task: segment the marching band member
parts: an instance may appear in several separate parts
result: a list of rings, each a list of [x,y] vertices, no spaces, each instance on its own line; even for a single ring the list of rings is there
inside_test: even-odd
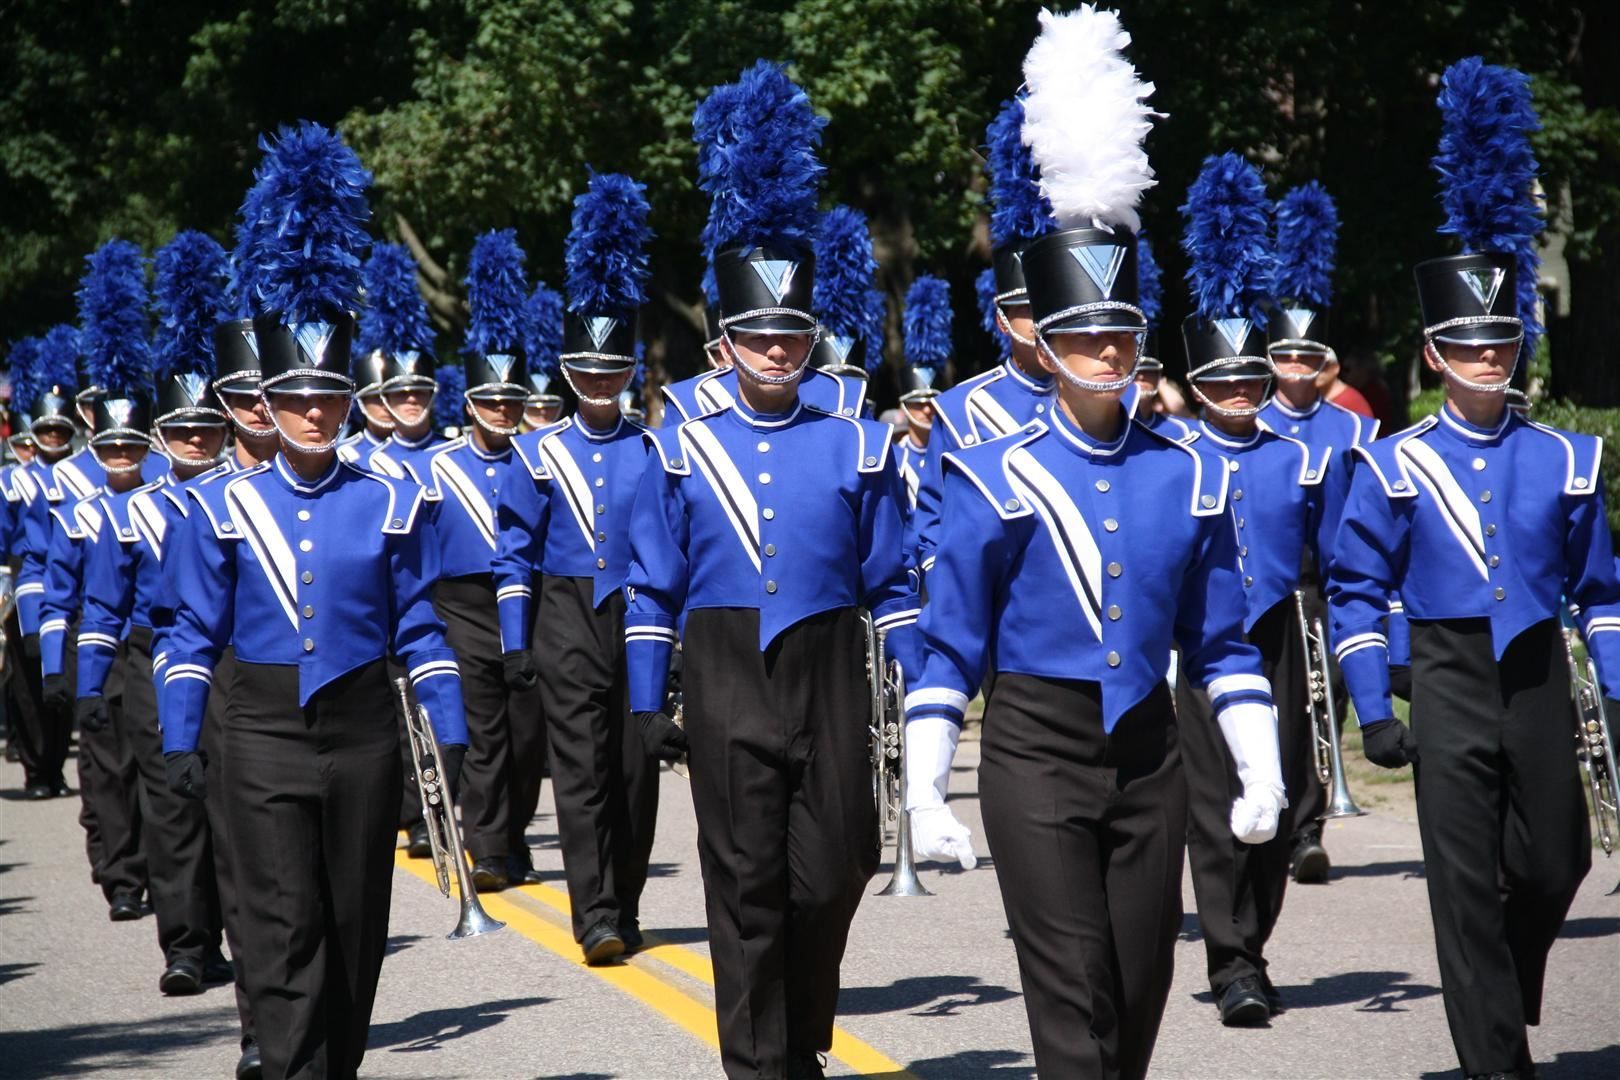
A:
[[[1161,270],[1153,256],[1150,241],[1144,233],[1137,236],[1137,261],[1138,301],[1148,325],[1143,354],[1139,357],[1134,386],[1136,397],[1135,419],[1174,441],[1189,443],[1198,439],[1198,430],[1194,424],[1157,407],[1164,376],[1164,364],[1155,356],[1157,331],[1162,304]]]
[[[1331,455],[1263,428],[1256,419],[1276,379],[1262,323],[1271,274],[1269,201],[1258,170],[1233,153],[1208,158],[1182,209],[1189,222],[1185,238],[1196,310],[1183,324],[1190,390],[1203,406],[1196,445],[1215,469],[1228,471],[1246,609],[1241,628],[1258,651],[1276,704],[1283,783],[1290,802],[1280,815],[1278,836],[1254,846],[1234,839],[1228,825],[1230,802],[1244,787],[1214,720],[1208,693],[1184,680],[1177,683],[1177,714],[1183,743],[1188,802],[1188,852],[1211,988],[1224,1025],[1260,1025],[1282,1008],[1262,954],[1280,913],[1288,875],[1295,795],[1314,779],[1314,753],[1295,597],[1303,550],[1319,551],[1323,526],[1324,479]]]
[[[916,600],[903,561],[902,492],[889,455],[892,426],[814,407],[798,395],[817,327],[811,304],[814,268],[810,246],[821,167],[814,153],[821,125],[806,96],[774,64],[762,61],[700,104],[694,118],[702,187],[713,201],[704,235],[718,289],[722,348],[733,363],[729,406],[648,433],[657,458],[650,458],[632,510],[625,635],[632,709],[649,750],[669,760],[689,751],[724,1070],[729,1077],[821,1077],[818,1055],[830,1047],[847,931],[878,857],[866,724],[851,721],[869,711],[860,611],[864,607],[900,662],[914,670]],[[678,632],[682,640],[685,731],[663,713],[668,665]]]
[[[387,442],[397,425],[383,398],[383,383],[389,373],[389,356],[400,348],[391,337],[393,329],[402,321],[414,319],[413,295],[419,305],[419,292],[415,283],[415,262],[405,245],[375,244],[364,266],[363,281],[368,308],[360,320],[352,371],[361,423],[360,429],[340,444],[339,457],[350,463],[369,458]],[[409,285],[409,294],[403,294],[398,284],[403,281]],[[422,340],[432,340],[430,331]]]
[[[467,740],[457,667],[427,593],[440,567],[419,486],[341,463],[334,453],[351,403],[350,350],[369,177],[336,135],[309,123],[282,130],[268,149],[245,207],[246,255],[256,267],[251,292],[262,392],[281,445],[272,461],[188,491],[194,505],[173,557],[175,612],[164,671],[164,746],[170,784],[180,794],[202,799],[211,783],[224,786],[240,913],[242,956],[266,1076],[355,1076],[362,1058],[386,941],[401,776],[384,657],[399,655],[436,730],[452,792]],[[230,645],[236,651],[223,724],[223,776],[197,750],[215,666]]]
[[[949,770],[966,706],[988,672],[996,677],[984,717],[980,789],[983,817],[1018,958],[1038,1073],[1048,1077],[1144,1077],[1168,994],[1179,922],[1186,800],[1174,709],[1164,676],[1173,642],[1182,648],[1181,678],[1204,689],[1243,783],[1227,819],[1237,839],[1258,844],[1274,835],[1283,798],[1270,694],[1257,651],[1243,641],[1240,570],[1230,506],[1237,485],[1194,451],[1132,422],[1121,399],[1131,385],[1146,318],[1135,302],[1135,205],[1153,176],[1140,145],[1150,125],[1149,92],[1117,49],[1129,43],[1115,13],[1087,8],[1068,16],[1041,15],[1042,31],[1026,60],[1026,138],[1044,169],[1042,187],[1063,227],[1025,247],[1021,262],[1042,365],[1057,378],[1056,408],[1008,436],[945,455],[942,527],[924,618],[925,665],[907,697],[906,800],[918,857],[975,861],[967,833],[944,803]],[[1089,132],[1113,132],[1102,144],[1075,131],[1082,116]]]
[[[907,435],[895,448],[895,461],[907,494],[908,527],[915,518],[920,483],[927,470],[928,450],[935,416],[934,401],[939,395],[954,351],[951,326],[952,320],[948,287],[944,280],[928,275],[919,275],[908,292],[902,326],[906,366],[899,374],[900,391],[899,402],[906,421]]]
[[[1287,191],[1276,207],[1277,266],[1273,288],[1277,299],[1268,309],[1268,352],[1277,369],[1277,392],[1260,413],[1261,423],[1277,433],[1299,440],[1331,459],[1323,488],[1324,508],[1323,537],[1334,535],[1347,493],[1356,448],[1376,439],[1379,424],[1320,396],[1317,376],[1334,352],[1326,343],[1338,224],[1336,205],[1319,183],[1313,181]],[[1294,830],[1290,859],[1294,879],[1301,884],[1326,883],[1332,863],[1323,843],[1321,816],[1327,807],[1327,793],[1313,769],[1305,771],[1299,786],[1289,785]],[[1301,571],[1300,590],[1305,597],[1307,619],[1328,621],[1323,588],[1326,573],[1320,559],[1327,551],[1310,551]],[[1329,660],[1335,700],[1345,701],[1336,662]]]
[[[375,332],[375,351],[382,353],[380,395],[383,410],[393,421],[393,431],[380,446],[366,454],[357,454],[355,461],[364,467],[394,478],[429,485],[428,460],[448,441],[435,430],[434,404],[439,388],[432,352],[433,334],[420,293],[415,284],[415,266],[407,250],[402,249],[368,265],[378,289],[368,291],[368,297],[375,297],[365,318]]]
[[[1458,236],[1466,253],[1429,260],[1415,267],[1427,365],[1444,380],[1446,399],[1438,413],[1396,435],[1361,448],[1328,574],[1336,649],[1357,710],[1367,759],[1390,769],[1414,764],[1419,822],[1447,1019],[1464,1075],[1529,1078],[1535,1070],[1525,1026],[1539,1024],[1547,956],[1591,859],[1587,812],[1568,732],[1571,696],[1559,618],[1566,602],[1579,606],[1583,634],[1611,699],[1620,660],[1620,601],[1599,473],[1600,439],[1535,424],[1506,407],[1505,396],[1519,356],[1532,354],[1536,323],[1536,235],[1542,227],[1529,133],[1538,129],[1527,76],[1471,57],[1450,67],[1441,81],[1442,138],[1434,165],[1442,180],[1447,232]],[[1383,620],[1391,593],[1400,594],[1411,629],[1411,728],[1393,718]]]
[[[559,830],[574,935],[588,964],[600,964],[642,947],[638,907],[647,876],[657,812],[658,772],[630,721],[625,650],[625,579],[630,556],[630,512],[648,457],[644,428],[621,415],[620,395],[635,370],[636,315],[646,299],[649,206],[642,185],[620,174],[593,174],[575,206],[567,250],[569,308],[565,316],[562,374],[580,401],[576,415],[517,441],[517,454],[501,492],[499,550],[495,566],[503,650],[513,679],[541,685]]]
[[[1017,431],[1031,419],[1044,418],[1052,406],[1054,382],[1038,359],[1021,259],[1026,245],[1055,228],[1050,207],[1038,186],[1038,172],[1021,137],[1025,102],[1017,97],[1005,102],[987,130],[990,215],[997,329],[1010,341],[1010,357],[988,371],[960,382],[934,399],[935,428],[910,530],[917,569],[926,575],[937,553],[943,476],[940,461],[952,451]]]
[[[470,740],[461,786],[464,840],[473,860],[473,884],[480,891],[498,891],[513,882],[522,883],[533,870],[525,833],[538,803],[546,739],[535,681],[507,678],[500,639],[496,583],[491,569],[497,545],[495,512],[528,390],[523,353],[524,255],[510,230],[486,233],[476,240],[468,266],[469,313],[463,415],[470,420],[469,433],[442,446],[428,461],[429,494],[442,574],[433,587],[433,602],[460,664]]]
[[[536,285],[527,303],[525,314],[525,347],[530,391],[525,402],[523,426],[526,432],[540,429],[556,422],[561,416],[564,403],[562,396],[555,391],[554,380],[558,376],[557,357],[561,348],[563,311],[562,297],[543,282]]]

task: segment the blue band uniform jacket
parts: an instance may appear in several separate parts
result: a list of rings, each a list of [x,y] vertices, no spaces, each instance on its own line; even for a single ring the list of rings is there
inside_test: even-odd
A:
[[[1380,423],[1319,397],[1312,407],[1303,411],[1294,409],[1274,395],[1259,413],[1259,421],[1273,432],[1301,441],[1318,453],[1327,453],[1333,461],[1324,488],[1324,536],[1333,536],[1343,511],[1357,449],[1372,443],[1377,437]]]
[[[687,420],[729,408],[736,402],[739,374],[733,367],[708,372],[665,386],[662,391],[666,402],[674,407],[675,415],[666,418],[666,427],[678,420]],[[799,382],[799,398],[804,405],[848,417],[863,416],[865,408],[866,380],[808,367]]]
[[[440,555],[440,576],[447,578],[490,573],[496,549],[496,507],[500,488],[512,457],[510,449],[490,454],[476,446],[469,435],[442,444],[427,461],[428,499]]]
[[[958,724],[989,669],[1055,679],[1092,681],[1100,684],[1105,731],[1163,681],[1173,643],[1181,646],[1183,675],[1209,691],[1215,711],[1252,704],[1272,706],[1258,651],[1242,639],[1245,608],[1227,470],[1138,423],[1122,423],[1119,438],[1096,444],[1054,409],[1013,435],[945,455],[942,533],[921,628],[926,653],[921,676],[911,681],[906,704],[908,720],[937,715]]]
[[[381,476],[335,460],[324,477],[305,483],[279,455],[272,461],[188,490],[194,504],[173,550],[174,626],[168,636],[163,705],[165,751],[196,748],[214,667],[225,646],[234,646],[239,663],[289,665],[299,669],[299,704],[306,704],[324,686],[352,670],[393,654],[401,660],[442,744],[467,744],[458,665],[429,599],[430,584],[439,576],[439,554],[420,485]]]
[[[866,608],[879,631],[889,634],[890,651],[907,671],[915,670],[917,598],[904,558],[903,492],[891,459],[892,425],[829,413],[798,402],[784,414],[757,414],[739,400],[732,408],[647,434],[656,454],[648,460],[635,500],[630,529],[632,553],[627,580],[626,646],[632,711],[662,710],[669,657],[685,613],[698,608],[758,609],[761,651],[791,626],[815,614],[848,607]]]
[[[77,638],[76,697],[100,696],[117,657],[118,648],[132,627],[154,628],[153,611],[161,604],[163,552],[171,531],[164,491],[173,483],[168,477],[123,493],[100,493],[93,499],[100,518],[99,534],[84,545],[84,601]]]
[[[928,446],[918,446],[909,435],[896,442],[892,451],[906,497],[908,529],[917,505],[918,493],[927,465],[929,450]]]
[[[367,469],[395,479],[406,479],[424,486],[430,485],[429,461],[433,454],[445,446],[447,440],[431,431],[418,440],[412,441],[403,439],[397,432],[368,452],[362,452],[356,463]]]
[[[1560,618],[1566,600],[1580,608],[1583,634],[1597,661],[1605,693],[1613,697],[1620,662],[1620,595],[1600,482],[1601,439],[1535,424],[1506,409],[1500,425],[1488,431],[1467,424],[1445,408],[1395,436],[1361,448],[1330,565],[1328,583],[1336,652],[1361,723],[1391,718],[1387,641],[1383,622],[1391,592],[1399,594],[1409,620],[1488,618],[1497,660],[1520,633],[1544,620]]]
[[[337,451],[339,458],[348,463],[365,465],[367,459],[375,452],[383,447],[388,438],[376,438],[367,427],[362,429],[339,444]]]
[[[598,608],[624,585],[630,562],[630,521],[636,495],[648,458],[647,429],[621,417],[609,431],[595,431],[574,416],[516,438],[508,481],[503,485],[499,504],[497,552],[494,565],[503,651],[529,648],[532,629],[532,584],[535,574],[593,579],[593,605]]]

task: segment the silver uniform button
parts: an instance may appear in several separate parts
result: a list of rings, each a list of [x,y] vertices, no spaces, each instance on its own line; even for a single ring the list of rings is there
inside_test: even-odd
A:
[[[594,486],[601,489],[605,484],[605,479],[601,477],[597,477],[594,482]]]
[[[764,554],[769,557],[774,556],[776,552],[775,544],[767,543],[764,548]]]
[[[969,434],[963,439],[964,445],[973,445],[978,441],[976,435]]]
[[[1494,591],[1494,596],[1496,600],[1501,601],[1505,599],[1505,589],[1501,587],[1497,587]]]
[[[1246,545],[1242,545],[1239,550],[1240,556],[1244,557],[1248,557],[1248,549]]]
[[[1216,500],[1214,496],[1206,494],[1201,497],[1200,502],[1205,509],[1212,508],[1216,505]]]
[[[1120,563],[1116,562],[1110,562],[1106,569],[1109,576],[1115,578],[1121,577],[1122,572],[1122,567]]]
[[[1306,473],[1307,480],[1315,480],[1318,473],[1314,470],[1308,470]]]
[[[486,467],[485,473],[487,477],[493,478],[496,474],[496,469],[493,467]]]
[[[591,460],[596,463],[600,463],[602,460],[602,454],[599,452],[594,452]],[[493,470],[491,470],[489,475],[493,475]]]
[[[301,575],[301,581],[305,584],[310,584],[314,581],[314,576],[312,572],[306,570]]]
[[[758,475],[759,484],[766,485],[771,484],[771,475],[767,472],[763,472]]]
[[[1487,536],[1494,536],[1497,531],[1497,526],[1493,523],[1491,523],[1486,525],[1485,531]]]
[[[1036,410],[1037,414],[1042,414],[1046,411],[1046,407],[1044,403],[1038,403],[1036,406]]]
[[[1578,489],[1582,489],[1588,486],[1588,479],[1579,477],[1574,480],[1574,486]]]
[[[133,535],[133,530],[126,528],[121,530],[121,535],[125,537],[129,537]]]
[[[867,456],[864,460],[864,466],[867,468],[871,468],[877,465],[877,458],[874,456]]]
[[[1100,479],[1095,482],[1095,487],[1098,492],[1105,493],[1109,491],[1111,486],[1108,480],[1104,479]]]
[[[606,563],[604,558],[598,558],[596,565],[598,569],[605,569]]]
[[[1117,531],[1118,527],[1117,519],[1109,518],[1104,520],[1104,527],[1106,531],[1111,533]]]
[[[1122,614],[1121,608],[1117,605],[1110,605],[1107,610],[1107,614],[1110,620],[1117,620],[1121,618]]]
[[[1480,494],[1479,501],[1482,503],[1489,503],[1492,499],[1492,495],[1491,491],[1487,489]]]
[[[1491,555],[1488,561],[1488,565],[1493,568],[1499,566],[1500,562],[1500,555]]]
[[[1480,457],[1473,458],[1472,465],[1473,469],[1477,471],[1483,471],[1486,467],[1486,460]]]
[[[305,605],[302,610],[302,614],[304,618],[314,618],[314,608],[309,605]]]
[[[303,642],[302,647],[305,652],[312,652],[315,648],[315,643],[312,639],[306,638]]]
[[[314,545],[312,541],[308,539],[304,539],[299,542],[299,547],[301,551],[307,552],[311,551]]]
[[[235,527],[233,522],[227,521],[222,523],[221,528],[223,532],[229,533],[234,531]]]
[[[1245,576],[1244,581],[1245,587],[1252,587],[1254,580],[1252,576]]]
[[[1106,662],[1110,668],[1116,668],[1120,666],[1121,662],[1121,658],[1118,652],[1114,651],[1109,651],[1106,656]]]
[[[1408,486],[1407,482],[1404,480],[1399,480],[1393,486],[1394,491],[1403,492],[1407,490]]]
[[[767,442],[762,440],[757,445],[757,450],[762,453],[769,452],[770,448],[770,444]]]
[[[607,538],[605,532],[597,532],[597,538],[598,542],[605,542]]]
[[[1010,498],[1005,501],[1003,505],[1005,510],[1010,512],[1017,511],[1020,507],[1020,503],[1018,499],[1014,498]]]
[[[396,518],[391,521],[391,527],[396,529],[404,527],[402,519]]]
[[[1300,430],[1300,426],[1296,424],[1290,426],[1290,434],[1298,434]]]
[[[768,580],[765,584],[765,589],[768,594],[773,594],[777,592],[777,583],[773,580]]]
[[[1243,498],[1243,489],[1235,489],[1232,496],[1234,501],[1241,501]]]
[[[841,411],[841,415],[848,417],[854,415],[854,410],[849,407],[845,407],[839,411]]]
[[[1229,471],[1234,472],[1234,473],[1240,470],[1240,464],[1234,460],[1229,460],[1228,465]]]
[[[1240,529],[1244,528],[1246,525],[1246,519],[1240,516],[1237,520],[1237,524]]]
[[[678,458],[671,459],[670,464],[673,469],[680,469],[684,468],[684,462],[682,458],[676,457]]]
[[[773,520],[775,516],[774,509],[767,507],[762,510],[762,515],[765,520]]]
[[[598,515],[605,515],[606,509],[604,504],[597,504],[595,508],[595,513]]]
[[[307,510],[299,510],[296,515],[300,521],[309,521],[311,518],[311,513]]]

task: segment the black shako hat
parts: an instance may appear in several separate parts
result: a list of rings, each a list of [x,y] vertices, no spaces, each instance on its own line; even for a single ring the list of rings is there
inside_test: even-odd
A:
[[[1483,252],[1442,257],[1419,263],[1414,270],[1426,336],[1441,342],[1481,345],[1509,344],[1523,337],[1523,324],[1518,314],[1515,254],[1503,252]]]
[[[720,325],[727,332],[806,334],[816,330],[817,321],[813,313],[814,258],[810,252],[791,252],[756,246],[731,248],[715,253],[713,269],[720,310]]]
[[[149,391],[142,389],[114,392],[110,390],[91,404],[94,433],[90,437],[91,445],[120,442],[149,444],[153,421],[152,399]]]
[[[1023,252],[1021,266],[1037,331],[1046,334],[1072,332],[1122,331],[1146,333],[1148,320],[1138,304],[1135,235],[1119,225],[1112,230],[1092,227],[1063,229],[1031,242]]]
[[[350,373],[352,344],[356,330],[356,320],[352,313],[345,312],[331,321],[313,319],[289,326],[279,313],[258,315],[252,321],[259,359],[261,387],[266,392],[352,393],[355,385]]]
[[[1187,370],[1198,380],[1231,380],[1274,377],[1275,370],[1267,354],[1266,332],[1246,317],[1209,319],[1193,314],[1183,320],[1182,333],[1187,359]]]

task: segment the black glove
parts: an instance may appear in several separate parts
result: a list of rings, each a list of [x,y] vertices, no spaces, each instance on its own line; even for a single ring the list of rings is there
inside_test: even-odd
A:
[[[105,730],[110,718],[106,697],[98,695],[93,697],[83,697],[78,699],[75,706],[76,721],[81,731],[95,733]]]
[[[1404,701],[1411,702],[1411,669],[1409,665],[1393,665],[1388,669],[1392,695]]]
[[[200,750],[190,751],[169,751],[164,754],[167,783],[171,791],[185,798],[199,800],[205,799],[207,793],[206,770],[206,757]]]
[[[666,691],[668,695],[679,695],[682,691],[682,680],[684,668],[684,653],[679,647],[672,651],[669,662],[667,674]]]
[[[443,781],[445,789],[449,792],[451,803],[455,802],[459,794],[459,780],[468,746],[461,744],[452,744],[440,746]]]
[[[643,744],[648,754],[660,760],[672,762],[679,760],[690,749],[686,732],[663,712],[635,712],[634,718],[638,726]]]
[[[1410,730],[1397,720],[1391,718],[1365,725],[1361,727],[1364,755],[1370,762],[1385,768],[1396,769],[1418,762],[1418,745]]]
[[[533,690],[538,684],[538,676],[532,650],[525,649],[504,652],[502,658],[504,684],[509,690],[518,691]]]
[[[22,641],[22,650],[25,659],[31,662],[39,662],[41,655],[41,650],[39,634],[24,634]]]
[[[68,711],[73,705],[74,697],[67,684],[65,674],[53,674],[44,676],[43,685],[43,703],[51,713],[62,713]],[[38,660],[37,651],[33,659]]]

